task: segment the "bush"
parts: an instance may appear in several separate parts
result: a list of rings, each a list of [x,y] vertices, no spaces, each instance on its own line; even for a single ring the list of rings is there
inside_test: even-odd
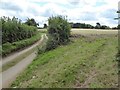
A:
[[[54,49],[59,45],[67,44],[70,40],[69,38],[70,36],[70,26],[68,22],[67,23],[67,19],[65,19],[65,17],[60,16],[56,16],[54,17],[50,17],[48,20],[48,25],[49,23],[48,30],[48,35],[49,39],[47,43],[46,50],[49,50]]]
[[[54,49],[58,46],[58,41],[54,38],[56,37],[51,36],[50,35],[46,45],[46,51],[48,51]]]

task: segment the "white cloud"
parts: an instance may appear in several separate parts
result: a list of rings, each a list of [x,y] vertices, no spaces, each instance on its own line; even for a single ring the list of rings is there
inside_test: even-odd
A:
[[[32,18],[33,18],[38,22],[41,24],[43,24],[47,22],[48,17],[49,17],[53,15],[67,15],[69,20],[75,22],[83,22],[88,23],[94,25],[97,23],[95,22],[100,22],[101,24],[105,24],[110,26],[117,26],[117,21],[114,21],[114,18],[117,17],[117,13],[116,12],[118,8],[118,1],[120,0],[109,1],[111,0],[103,0],[105,1],[97,0],[1,0],[0,3],[0,12],[1,12],[0,16],[15,16],[23,20],[27,19],[27,17]]]

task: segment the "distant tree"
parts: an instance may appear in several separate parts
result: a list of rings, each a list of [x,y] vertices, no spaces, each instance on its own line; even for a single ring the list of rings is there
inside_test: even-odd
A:
[[[36,28],[39,24],[34,20],[36,19],[31,18],[30,20],[29,17],[25,23],[26,24],[30,26],[35,26]]]
[[[110,27],[105,25],[103,25],[99,28],[102,29],[110,29]]]
[[[73,24],[75,23],[71,22],[68,24],[72,27],[70,28],[73,28]]]
[[[117,27],[112,27],[112,29],[117,29]]]
[[[118,24],[117,29],[120,29],[120,25],[119,26]]]
[[[85,24],[85,28],[93,29],[95,27],[89,24]]]
[[[95,27],[91,25],[90,24],[80,23],[70,23],[71,27],[74,28],[88,28],[93,29]]]
[[[100,29],[101,26],[99,22],[97,22],[95,27],[96,29]]]
[[[44,24],[44,28],[47,28],[47,24]]]

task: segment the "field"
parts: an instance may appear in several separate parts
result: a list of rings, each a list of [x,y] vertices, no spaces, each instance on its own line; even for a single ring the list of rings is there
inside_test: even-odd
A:
[[[114,30],[106,29],[105,30],[101,29],[79,29],[75,28],[77,29],[72,29],[72,34],[78,34],[87,35],[92,34],[90,35],[101,34],[109,34],[107,35],[112,34],[118,34],[118,30]]]
[[[23,73],[21,73],[17,80],[12,83],[11,87],[23,87],[30,88],[28,87],[35,88],[53,88],[58,87],[56,88],[63,87],[71,87],[83,88],[87,87],[92,88],[113,88],[118,87],[118,69],[117,65],[116,56],[118,49],[118,42],[117,31],[107,31],[98,31],[98,32],[94,30],[92,31],[82,31],[75,30],[74,33],[72,29],[72,31],[71,42],[67,45],[59,46],[58,48],[48,52],[39,55],[29,66]]]

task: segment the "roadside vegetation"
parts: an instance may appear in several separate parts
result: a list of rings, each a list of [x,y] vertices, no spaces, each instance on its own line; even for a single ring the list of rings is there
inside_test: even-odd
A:
[[[32,44],[38,40],[40,39],[41,35],[37,30],[37,27],[30,25],[26,25],[30,23],[25,24],[20,21],[22,20],[17,20],[19,19],[14,17],[11,19],[8,17],[1,17],[2,27],[2,56],[5,56],[9,54],[14,51],[21,49],[28,46]]]
[[[70,41],[69,36],[70,38],[70,29],[71,29],[69,24],[66,18],[62,16],[56,16],[54,17],[50,17],[48,20],[49,27],[48,25],[47,29],[47,33],[48,39],[45,45],[40,49],[39,49],[38,53],[40,53],[40,54],[44,52],[49,51],[58,47],[58,46],[68,44]],[[45,33],[45,28],[44,31]],[[40,32],[40,29],[39,30]]]
[[[77,37],[71,37],[71,41],[73,41],[67,45],[63,45],[53,50],[39,55],[30,65],[17,79],[12,85],[11,87],[16,87],[23,88],[21,87],[34,88],[38,88],[40,87],[45,88],[66,87],[80,87],[85,88],[83,87],[100,88],[110,88],[117,87],[118,85],[118,71],[116,57],[117,52],[118,48],[117,43],[117,38],[115,35],[111,36],[107,35],[85,36],[78,35]]]
[[[42,34],[39,32],[40,33],[36,34],[37,35],[30,38],[18,41],[11,43],[8,42],[2,45],[2,55],[5,56],[13,52],[24,48],[31,45],[37,41],[40,40]]]
[[[49,23],[48,30],[48,38],[49,38],[46,46],[46,50],[48,51],[54,49],[58,46],[60,45],[67,44],[70,40],[69,41],[70,33],[70,26],[66,18],[61,16],[56,16],[54,17],[50,17],[48,20],[48,25]]]
[[[6,63],[7,64],[2,65],[2,70],[0,72],[2,71],[2,72],[17,64],[19,62],[28,56],[35,51],[37,52],[37,50],[41,49],[42,46],[45,45],[47,40],[43,34],[43,39],[36,47],[34,47],[27,51],[21,54],[15,58],[11,61]],[[37,38],[40,39],[42,37]],[[41,34],[41,32],[39,33]],[[40,35],[39,34],[39,36],[40,36]],[[36,54],[37,54],[37,53],[36,52]],[[41,35],[41,36],[42,36],[42,35]]]
[[[21,40],[32,37],[32,36],[36,35],[37,31],[36,27],[32,26],[29,26],[25,24],[21,23],[21,21],[14,17],[11,19],[8,17],[1,17],[2,27],[2,42],[3,44],[9,42],[10,43]]]

